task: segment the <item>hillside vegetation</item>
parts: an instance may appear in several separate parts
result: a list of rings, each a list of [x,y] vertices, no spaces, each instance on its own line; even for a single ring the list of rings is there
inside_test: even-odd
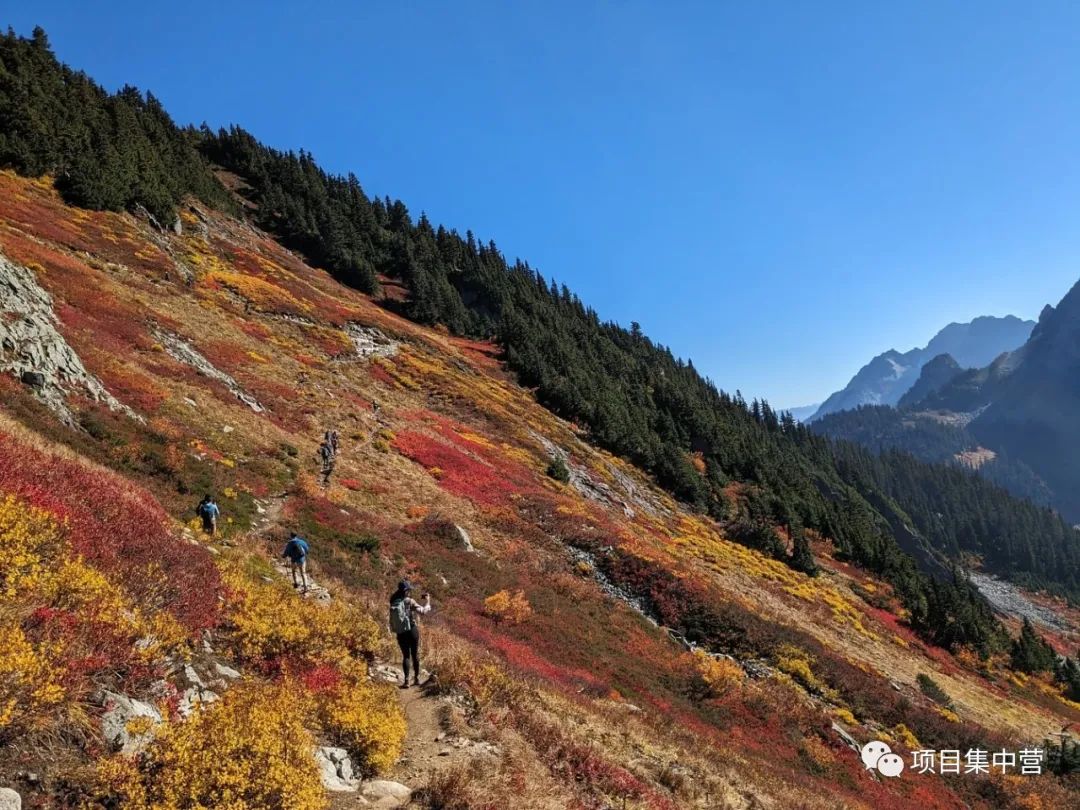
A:
[[[495,807],[512,795],[525,807],[856,807],[1067,806],[1076,788],[1069,775],[873,778],[844,739],[890,738],[895,749],[1035,746],[1080,715],[1068,675],[1030,637],[1016,656],[1007,631],[977,594],[927,550],[984,548],[1019,531],[1032,547],[1066,561],[1076,543],[1051,512],[1031,511],[975,478],[899,456],[877,456],[812,435],[764,405],[725,395],[638,330],[606,324],[572,295],[488,246],[411,219],[401,203],[368,200],[354,180],[327,177],[308,156],[273,153],[242,133],[169,132],[197,183],[174,185],[154,217],[175,211],[180,227],[163,230],[125,210],[150,199],[73,197],[59,161],[63,114],[35,135],[44,163],[27,165],[10,157],[29,142],[8,137],[5,161],[35,179],[0,173],[0,254],[41,290],[34,299],[96,386],[43,370],[62,405],[8,374],[0,376],[5,467],[0,472],[0,638],[0,784],[20,783],[40,806],[301,808],[326,806],[311,750],[320,743],[345,747],[366,774],[393,773],[406,730],[395,695],[368,677],[368,664],[393,655],[381,628],[386,595],[403,575],[431,592],[437,608],[424,638],[446,724],[460,738],[491,746],[460,770],[433,770],[417,800],[433,806]],[[0,47],[0,119],[4,133],[19,133],[51,95],[40,88],[58,68],[42,34],[26,41],[9,34]],[[161,708],[141,752],[115,751],[101,734],[108,693],[136,696]],[[329,603],[299,599],[271,566],[288,528],[312,540],[314,575],[329,588]],[[197,668],[225,662],[244,674],[214,702],[181,711],[185,663]],[[221,199],[208,160],[243,179],[259,231]],[[187,522],[205,491],[220,493],[223,534],[209,539]],[[314,448],[329,427],[341,431],[342,451],[328,486],[319,486]],[[1062,653],[1076,651],[1069,623],[1041,633]],[[407,296],[370,297],[377,284],[404,286]],[[1072,751],[1052,762],[1068,772]],[[110,144],[111,128],[89,129]]]

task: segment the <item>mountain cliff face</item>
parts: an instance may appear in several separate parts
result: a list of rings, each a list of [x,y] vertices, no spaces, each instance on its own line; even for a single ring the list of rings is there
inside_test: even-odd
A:
[[[969,397],[968,403],[981,399],[984,409],[971,424],[971,430],[983,443],[1023,460],[1047,482],[1057,495],[1056,501],[1065,514],[1075,521],[1080,520],[1080,422],[1077,418],[1080,404],[1080,288],[1079,284],[1071,289],[1056,307],[1045,309],[1029,340],[1022,349],[986,370],[986,378],[978,387],[978,395]]]
[[[1001,354],[1017,348],[1027,340],[1035,324],[1012,316],[1000,317],[985,316],[963,324],[951,323],[936,334],[926,347],[913,349],[904,353],[891,350],[875,357],[855,375],[845,388],[828,397],[811,419],[818,419],[828,414],[865,405],[896,405],[902,397],[916,382],[924,365],[940,355],[948,353],[961,368],[983,367]]]

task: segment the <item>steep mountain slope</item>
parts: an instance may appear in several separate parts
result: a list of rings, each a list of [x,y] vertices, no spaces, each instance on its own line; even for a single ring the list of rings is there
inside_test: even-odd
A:
[[[952,323],[938,332],[924,348],[916,348],[904,353],[891,350],[875,357],[855,375],[845,388],[828,397],[811,419],[818,419],[828,414],[867,405],[896,405],[900,399],[916,382],[924,365],[942,354],[949,355],[962,368],[983,367],[1004,352],[1013,351],[1025,342],[1035,324],[1012,316],[998,317],[978,317],[969,323]]]
[[[1076,494],[1080,479],[1080,430],[1074,417],[1080,391],[1076,383],[1080,365],[1077,346],[1080,335],[1080,293],[1075,286],[1056,307],[1046,307],[1028,342],[1014,351],[1005,353],[986,366],[961,370],[940,357],[926,367],[922,378],[900,402],[902,412],[840,415],[818,425],[827,435],[854,440],[871,447],[892,446],[911,451],[923,458],[938,461],[962,450],[983,447],[1007,462],[985,470],[1007,485],[1014,493],[1053,505],[1072,521],[1080,520],[1080,498]]]
[[[1034,743],[1075,715],[1066,690],[1044,672],[1027,681],[1011,672],[1001,628],[968,584],[949,575],[939,553],[1028,545],[1067,565],[1076,540],[1053,516],[1027,511],[973,477],[821,440],[761,405],[725,396],[638,331],[604,323],[569,293],[487,247],[411,218],[402,204],[367,200],[355,179],[325,175],[308,156],[277,155],[242,133],[179,133],[138,93],[107,97],[62,70],[55,94],[19,94],[56,70],[41,36],[28,44],[4,41],[0,101],[4,121],[45,123],[35,140],[5,140],[22,171],[64,166],[63,195],[112,188],[112,174],[93,173],[82,134],[130,181],[119,144],[176,149],[150,184],[117,185],[99,206],[135,209],[141,216],[66,208],[49,181],[0,176],[0,264],[6,285],[2,428],[11,460],[0,482],[16,516],[40,509],[82,558],[70,570],[113,580],[123,621],[143,610],[169,633],[135,621],[104,637],[121,641],[88,653],[56,642],[84,637],[69,581],[37,576],[68,553],[17,522],[2,523],[5,574],[0,630],[17,655],[4,657],[0,708],[40,694],[52,711],[0,712],[0,778],[45,771],[34,797],[113,806],[214,806],[224,790],[245,792],[235,807],[320,807],[311,747],[318,741],[346,748],[366,774],[382,770],[429,781],[421,800],[431,806],[503,806],[512,794],[522,806],[893,806],[1069,802],[1059,780],[877,781],[862,768],[845,735],[891,737],[898,749]],[[385,594],[402,574],[431,590],[439,609],[426,633],[445,732],[470,748],[470,767],[445,774],[393,762],[404,734],[395,700],[369,680],[360,659],[389,655],[369,614],[384,619]],[[159,704],[162,720],[134,722],[138,737],[165,725],[142,757],[108,754],[101,737],[115,703],[101,687]],[[220,538],[197,537],[197,582],[170,575],[193,501],[206,489],[220,491],[226,512]],[[313,540],[317,581],[311,600],[296,600],[269,563],[287,526]],[[194,145],[228,165],[246,204],[211,208],[182,193],[217,201]],[[196,661],[191,678],[182,660],[220,654],[248,675],[213,705],[198,684],[221,660]],[[324,486],[316,478],[315,444],[329,427],[341,431],[343,452]],[[231,212],[243,208],[335,277],[313,268]],[[410,729],[406,749],[425,763],[440,761]],[[157,223],[179,217],[163,232],[139,206],[157,188]],[[127,498],[151,504],[121,520],[114,505]],[[1076,642],[1067,621],[1051,638],[1065,650]],[[446,329],[497,335],[498,343],[451,336]],[[919,573],[901,546],[918,555],[938,579]],[[137,544],[139,522],[162,527]],[[358,294],[380,280],[381,299]],[[146,658],[123,658],[137,640]],[[44,115],[25,98],[56,104]],[[427,729],[433,712],[407,718]],[[1013,569],[1037,566],[1029,553]]]
[[[925,364],[921,370],[918,378],[908,391],[904,393],[897,403],[898,408],[903,409],[921,401],[931,394],[936,392],[950,382],[963,370],[952,356],[946,353],[935,357]]]
[[[1044,479],[1056,494],[1059,507],[1072,521],[1080,519],[1080,428],[1075,417],[1080,399],[1080,289],[1079,285],[1073,287],[1056,307],[1045,309],[1029,341],[1011,358],[1007,368],[991,368],[988,380],[980,389],[989,404],[971,424],[971,430],[981,441],[1024,461]]]
[[[248,226],[196,205],[182,211],[183,234],[162,234],[128,215],[90,213],[64,207],[48,186],[0,174],[0,254],[48,295],[58,332],[86,370],[118,404],[96,400],[47,364],[40,373],[63,394],[62,406],[14,377],[2,376],[6,455],[27,461],[0,477],[4,492],[63,514],[54,492],[78,503],[76,469],[98,462],[119,471],[175,535],[203,490],[223,492],[224,537],[189,546],[158,538],[150,547],[219,565],[230,589],[259,587],[281,536],[264,537],[253,519],[284,491],[283,526],[295,526],[313,541],[315,573],[341,604],[364,606],[380,618],[382,596],[403,573],[432,591],[438,610],[426,633],[440,689],[459,695],[455,732],[496,747],[454,778],[468,796],[523,796],[521,806],[749,806],[760,799],[782,805],[907,807],[913,795],[929,807],[979,800],[980,783],[955,784],[926,775],[879,783],[869,776],[832,723],[863,739],[888,731],[900,746],[954,746],[1034,743],[1079,714],[1061,699],[1011,682],[1000,657],[974,670],[909,633],[888,586],[834,560],[827,540],[813,541],[824,572],[815,579],[726,539],[713,521],[685,510],[627,464],[584,443],[573,426],[550,415],[508,379],[494,347],[416,327],[315,271]],[[301,636],[266,637],[291,609],[278,606],[245,620],[250,596],[221,615],[197,613],[140,678],[107,647],[96,682],[149,699],[171,656],[209,640],[233,664],[250,669],[257,685],[196,714],[200,723],[255,722],[275,705],[275,672],[291,672]],[[29,718],[45,737],[0,749],[0,781],[18,785],[35,802],[96,756],[100,705],[90,690],[60,702],[90,719],[85,744],[72,735],[57,760],[55,737],[73,721],[32,710]],[[122,754],[98,761],[93,790],[67,778],[66,794],[132,795],[142,778]],[[187,564],[199,586],[173,580],[183,598],[139,602],[147,610],[213,607],[212,574]],[[1019,784],[991,779],[998,807],[1036,794],[1067,804],[1064,786],[1046,776]],[[329,487],[317,486],[314,448],[323,429],[338,427],[344,446]],[[944,688],[959,719],[943,717],[917,687],[917,675],[929,673]],[[107,552],[122,524],[105,512],[83,530]],[[176,716],[168,722],[185,745],[205,745],[219,737]],[[318,657],[305,679],[317,697],[341,665]],[[647,616],[734,659],[692,654]],[[544,474],[553,454],[567,457],[571,483],[562,485]],[[186,761],[170,760],[156,778],[185,785]],[[88,659],[72,651],[52,663],[73,673]],[[295,808],[310,766],[301,761],[293,775]],[[321,734],[348,727],[328,708]],[[431,791],[448,789],[451,777],[432,774]],[[381,760],[354,748],[358,760],[374,770]],[[17,781],[27,769],[45,775],[37,784]],[[52,454],[65,454],[72,469],[56,468]],[[144,578],[134,570],[122,580],[132,589]],[[29,622],[20,630],[32,640],[41,629]],[[105,558],[86,561],[113,576]],[[91,483],[106,504],[118,497]],[[192,766],[213,775],[212,759]],[[236,571],[259,572],[248,585]],[[467,547],[453,523],[468,529]]]

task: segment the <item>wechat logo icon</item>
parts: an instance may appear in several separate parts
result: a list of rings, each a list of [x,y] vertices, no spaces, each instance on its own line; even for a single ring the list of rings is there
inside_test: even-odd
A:
[[[870,741],[861,748],[861,759],[868,770],[875,770],[883,777],[898,777],[904,769],[904,761],[899,755],[892,753],[889,745],[881,741]]]

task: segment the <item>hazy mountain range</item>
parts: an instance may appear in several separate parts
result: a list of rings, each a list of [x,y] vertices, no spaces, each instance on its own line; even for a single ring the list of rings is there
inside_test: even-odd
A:
[[[1011,351],[1023,345],[1036,323],[1010,315],[1003,317],[981,316],[968,323],[951,323],[936,334],[925,347],[912,349],[906,352],[890,350],[876,356],[859,371],[844,388],[829,396],[807,421],[819,419],[827,414],[868,405],[896,405],[900,399],[917,381],[924,365],[941,354],[949,354],[960,367],[983,367],[1004,352]]]

